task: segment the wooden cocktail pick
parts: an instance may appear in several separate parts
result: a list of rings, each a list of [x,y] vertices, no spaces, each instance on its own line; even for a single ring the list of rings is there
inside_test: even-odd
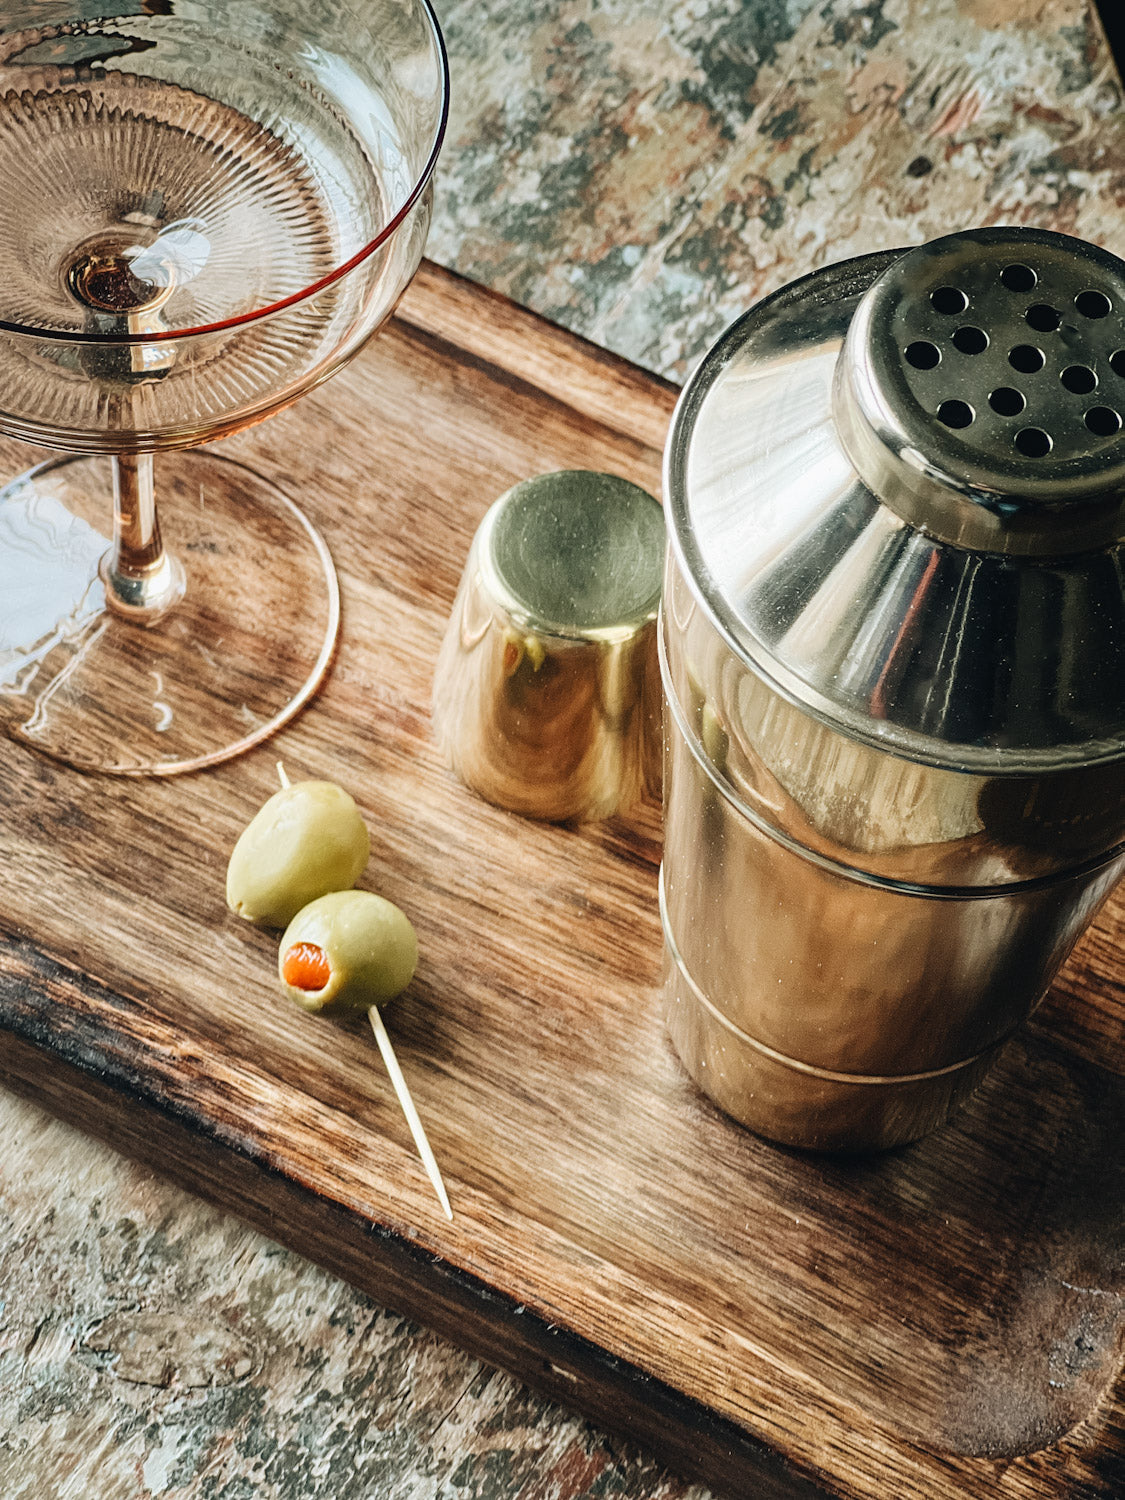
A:
[[[453,1214],[445,1187],[435,1158],[407,1085],[378,1008],[373,1005],[368,1012],[368,1017],[386,1067],[421,1159],[447,1218],[453,1220]]]

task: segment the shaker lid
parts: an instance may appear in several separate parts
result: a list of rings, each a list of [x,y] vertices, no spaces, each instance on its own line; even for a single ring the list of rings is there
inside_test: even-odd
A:
[[[552,821],[590,822],[624,811],[659,780],[660,726],[656,632],[665,550],[665,522],[660,504],[647,491],[617,475],[570,469],[535,476],[511,487],[492,504],[477,530],[436,664],[432,724],[446,759],[462,781],[489,801],[520,814]]]
[[[1048,232],[991,228],[957,234],[908,251],[878,277],[855,310],[836,377],[835,410],[842,441],[860,476],[904,520],[959,546],[1018,555],[1056,556],[1119,540],[1125,528],[1125,263],[1091,244]]]
[[[1097,247],[1047,231],[993,228],[953,235],[921,247],[859,257],[805,277],[758,304],[726,331],[684,388],[666,448],[665,492],[671,543],[680,571],[732,650],[788,700],[849,736],[928,763],[992,774],[1031,774],[1125,756],[1125,264]]]

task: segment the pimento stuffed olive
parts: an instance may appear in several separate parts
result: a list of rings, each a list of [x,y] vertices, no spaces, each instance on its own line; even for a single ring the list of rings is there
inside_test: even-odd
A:
[[[278,964],[282,985],[289,996],[306,1011],[368,1010],[397,996],[409,983],[417,966],[418,948],[415,932],[406,915],[390,901],[368,891],[338,891],[321,897],[302,908],[290,922],[281,941]]]

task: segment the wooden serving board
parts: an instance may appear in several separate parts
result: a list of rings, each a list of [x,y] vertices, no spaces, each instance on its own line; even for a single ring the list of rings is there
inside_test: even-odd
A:
[[[480,803],[444,771],[428,734],[431,671],[471,535],[490,501],[516,479],[562,466],[603,468],[655,489],[673,389],[491,295],[425,266],[391,326],[347,371],[276,420],[225,445],[306,502],[341,566],[345,624],[337,664],[316,703],[271,744],[212,772],[162,783],[78,776],[13,743],[4,744],[0,993],[2,1076],[23,1091],[373,1293],[733,1496],[959,1500],[1108,1497],[1124,1493],[1122,1202],[1124,901],[1113,900],[1054,992],[975,1101],[951,1125],[919,1145],[875,1160],[820,1160],[773,1148],[727,1121],[689,1083],[665,1039],[658,1006],[660,809],[577,830],[537,825]],[[366,883],[401,904],[418,926],[423,956],[417,979],[388,1020],[455,1204],[454,1222],[441,1217],[366,1027],[305,1018],[274,987],[274,942],[224,909],[224,865],[238,831],[274,787],[278,755],[293,776],[334,777],[355,793],[375,835]],[[28,461],[14,446],[0,452],[9,469]]]

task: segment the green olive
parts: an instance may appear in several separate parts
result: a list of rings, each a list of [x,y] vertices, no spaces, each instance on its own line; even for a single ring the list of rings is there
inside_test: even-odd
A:
[[[418,947],[414,929],[405,914],[391,902],[371,892],[351,890],[327,894],[305,906],[288,925],[280,943],[278,970],[286,994],[308,1011],[366,1009],[394,998],[409,984],[417,965]]]
[[[308,781],[290,784],[269,798],[240,836],[231,855],[227,875],[227,906],[247,920],[267,927],[284,927],[302,907],[326,893],[350,889],[362,873],[369,857],[369,834],[353,798],[340,787],[329,781]]]

